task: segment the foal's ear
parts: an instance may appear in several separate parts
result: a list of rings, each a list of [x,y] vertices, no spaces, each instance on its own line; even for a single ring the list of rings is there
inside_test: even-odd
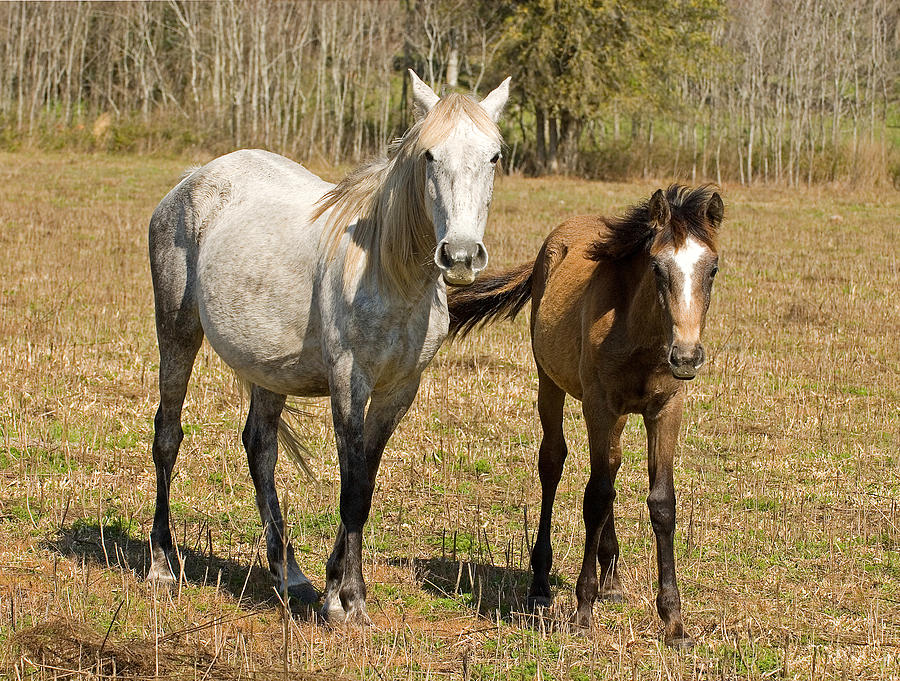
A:
[[[482,107],[496,124],[509,97],[509,86],[511,78],[508,76],[502,83],[485,97],[480,103]]]
[[[408,69],[411,78],[412,86],[412,92],[415,118],[418,120],[422,119],[436,104],[440,99],[431,88],[426,83],[422,81],[412,69]]]
[[[718,192],[714,192],[711,196],[706,209],[706,216],[711,226],[716,229],[720,226],[724,216],[724,204]]]
[[[650,223],[657,230],[666,226],[669,222],[671,217],[671,213],[668,201],[662,189],[658,189],[652,196],[648,205]]]

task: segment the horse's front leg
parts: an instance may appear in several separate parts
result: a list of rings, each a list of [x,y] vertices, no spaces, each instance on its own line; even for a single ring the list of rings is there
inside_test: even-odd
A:
[[[586,534],[583,562],[576,586],[577,608],[572,621],[578,626],[589,627],[591,622],[592,605],[598,594],[597,559],[601,535],[604,525],[611,516],[615,492],[610,465],[611,441],[619,415],[609,412],[600,386],[593,386],[585,390],[582,406],[588,433],[590,453],[590,476],[584,492],[583,515]]]
[[[690,646],[693,641],[684,632],[681,610],[681,602],[676,580],[674,554],[674,536],[676,513],[676,502],[673,478],[673,457],[682,417],[682,397],[678,393],[657,412],[643,415],[648,437],[648,470],[650,482],[650,491],[647,501],[651,522],[656,539],[659,580],[659,592],[657,596],[657,610],[664,624],[664,640],[667,645],[682,648]]]
[[[277,494],[274,475],[277,458],[277,440],[278,422],[285,403],[285,396],[274,393],[255,385],[252,387],[249,413],[242,440],[247,453],[249,466],[256,493],[256,499],[266,536],[269,569],[277,581],[279,594],[285,591],[291,596],[309,605],[319,599],[316,591],[297,563],[293,547],[287,536],[285,524]]]
[[[330,382],[331,401],[340,471],[341,485],[339,507],[341,522],[334,549],[326,567],[326,589],[322,615],[332,621],[344,621],[362,624],[368,623],[365,605],[366,590],[362,575],[361,552],[362,531],[370,510],[373,486],[369,483],[364,446],[364,422],[365,408],[371,394],[371,382],[349,354],[334,362]]]
[[[368,618],[365,612],[365,588],[361,571],[361,541],[358,552],[358,559],[354,560],[350,529],[344,503],[344,466],[342,462],[342,474],[341,523],[333,551],[327,566],[327,585],[323,613],[331,622],[341,620],[367,622]],[[367,517],[378,469],[384,449],[388,440],[415,397],[419,384],[419,375],[406,384],[388,391],[376,391],[372,393],[363,428],[363,449],[365,456],[366,489],[368,502],[365,512]],[[358,574],[358,583],[362,588],[362,597],[356,606],[346,597],[357,589],[353,574]]]

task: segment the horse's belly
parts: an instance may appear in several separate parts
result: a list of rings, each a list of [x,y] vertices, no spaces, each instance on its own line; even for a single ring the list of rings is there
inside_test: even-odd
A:
[[[313,269],[309,264],[313,254],[306,256],[291,244],[272,243],[273,235],[244,234],[242,240],[223,229],[203,245],[198,264],[198,306],[204,333],[216,353],[243,378],[277,393],[314,396],[328,394],[328,379],[321,346],[321,326],[313,309]]]
[[[579,365],[580,349],[578,333],[557,333],[558,328],[551,325],[542,324],[539,318],[535,324],[532,341],[535,360],[540,367],[558,386],[577,399],[582,399],[582,388],[578,369]]]
[[[532,329],[532,342],[535,359],[538,365],[558,386],[577,399],[581,399],[583,391],[580,378],[581,348],[581,330],[580,319],[576,309],[569,300],[552,286],[548,285],[536,311]]]
[[[281,324],[282,320],[249,314],[240,319],[220,315],[214,304],[212,311],[207,307],[201,315],[204,331],[210,344],[219,356],[242,378],[277,393],[290,395],[319,396],[328,394],[328,378],[319,340],[310,334],[299,334],[294,326]]]

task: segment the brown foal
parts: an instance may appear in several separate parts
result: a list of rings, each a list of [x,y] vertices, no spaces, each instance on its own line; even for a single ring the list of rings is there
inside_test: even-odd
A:
[[[684,631],[674,563],[675,495],[673,479],[673,457],[682,414],[684,380],[693,378],[705,359],[701,339],[717,264],[716,236],[723,218],[723,201],[710,187],[689,188],[675,185],[630,208],[623,217],[580,216],[565,221],[548,236],[535,261],[495,275],[483,276],[468,288],[452,290],[448,297],[452,334],[464,335],[477,326],[501,317],[512,318],[532,299],[531,336],[539,380],[538,409],[543,431],[538,463],[542,490],[541,518],[531,561],[534,573],[528,599],[534,607],[551,603],[549,576],[552,563],[550,536],[552,508],[567,452],[562,426],[565,394],[581,400],[589,439],[591,472],[584,494],[583,516],[586,532],[584,557],[576,587],[577,609],[572,619],[579,626],[589,627],[594,599],[622,600],[623,592],[617,569],[619,550],[614,521],[615,478],[621,462],[620,437],[629,413],[641,413],[647,430],[649,486],[648,507],[656,539],[659,576],[658,611],[665,627],[665,643],[682,648],[692,643]]]

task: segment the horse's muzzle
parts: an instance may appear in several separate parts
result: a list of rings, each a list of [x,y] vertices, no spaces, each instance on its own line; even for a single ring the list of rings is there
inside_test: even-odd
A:
[[[477,275],[486,267],[488,260],[488,255],[483,242],[469,241],[451,242],[444,240],[437,247],[434,260],[441,272],[446,283],[457,286],[466,286],[473,283]]]
[[[697,372],[702,366],[705,360],[705,355],[702,344],[698,343],[692,346],[684,347],[674,344],[672,345],[668,360],[673,376],[678,379],[685,380],[690,380],[694,378]]]

